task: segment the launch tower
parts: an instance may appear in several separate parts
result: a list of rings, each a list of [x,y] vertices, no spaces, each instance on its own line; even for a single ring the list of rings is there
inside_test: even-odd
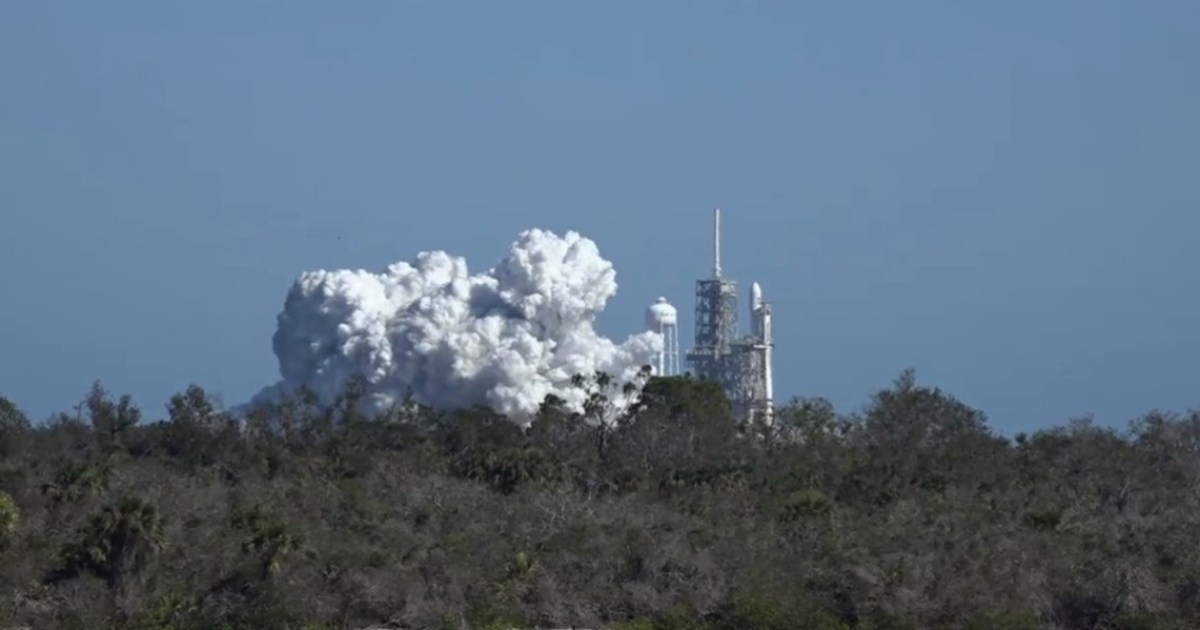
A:
[[[720,236],[720,208],[714,210],[714,264],[712,278],[698,280],[696,286],[695,332],[694,348],[685,355],[693,372],[698,378],[716,381],[723,386],[732,404],[735,415],[744,420],[760,419],[770,424],[773,412],[772,354],[773,346],[772,315],[771,305],[764,300],[760,284],[752,283],[750,304],[751,332],[744,336],[738,336],[737,287],[735,282],[723,276],[721,265]]]

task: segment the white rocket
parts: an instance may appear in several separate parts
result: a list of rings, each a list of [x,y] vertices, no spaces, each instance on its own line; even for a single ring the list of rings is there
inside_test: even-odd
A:
[[[751,311],[752,333],[755,339],[755,344],[762,354],[763,358],[763,390],[765,395],[766,419],[769,424],[773,418],[773,362],[772,357],[773,343],[772,316],[770,304],[764,300],[762,289],[757,281],[751,284],[750,305]]]

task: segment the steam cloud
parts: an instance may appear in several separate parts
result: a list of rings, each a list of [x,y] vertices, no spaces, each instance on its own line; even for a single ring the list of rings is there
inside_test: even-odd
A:
[[[325,402],[333,399],[354,375],[361,374],[368,384],[368,406],[378,412],[402,400],[409,391],[421,403],[447,408],[484,404],[520,422],[526,421],[551,392],[579,410],[586,394],[570,386],[571,376],[602,371],[625,383],[662,348],[662,336],[655,332],[635,334],[619,345],[597,333],[594,326],[596,316],[616,292],[615,271],[593,242],[572,231],[563,236],[534,228],[521,233],[499,265],[481,274],[469,275],[466,259],[440,251],[419,253],[411,263],[398,261],[377,274],[361,270],[312,271],[303,273],[290,290],[272,342],[283,380],[259,393],[252,402],[271,401],[307,385]]]

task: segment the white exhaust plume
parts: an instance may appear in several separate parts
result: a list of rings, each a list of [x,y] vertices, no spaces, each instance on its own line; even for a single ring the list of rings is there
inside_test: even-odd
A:
[[[594,319],[617,290],[614,270],[592,241],[572,231],[563,236],[533,228],[522,233],[498,266],[478,275],[469,275],[466,260],[441,251],[420,253],[412,263],[397,262],[378,274],[360,270],[311,271],[303,273],[290,290],[272,342],[283,380],[257,394],[253,403],[274,400],[307,385],[325,402],[331,401],[356,374],[366,377],[369,407],[378,412],[402,401],[409,391],[418,402],[444,408],[483,404],[526,424],[548,394],[557,395],[578,411],[587,395],[569,383],[573,375],[606,372],[622,383],[630,381],[662,348],[662,336],[652,331],[633,335],[619,345],[595,332]]]

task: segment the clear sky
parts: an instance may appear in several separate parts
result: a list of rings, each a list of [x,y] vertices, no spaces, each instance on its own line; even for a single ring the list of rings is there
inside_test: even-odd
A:
[[[661,294],[679,305],[689,347],[694,280],[710,272],[710,208],[720,205],[725,217],[724,267],[747,289],[757,279],[776,305],[776,396],[819,395],[852,412],[906,367],[984,411],[1005,434],[1044,427],[1086,414],[1117,426],[1148,410],[1200,408],[1200,160],[1199,1],[1118,0],[963,2],[234,2],[146,2],[3,2],[0,13],[0,391],[39,419],[76,404],[94,379],[136,398],[151,418],[162,416],[166,397],[195,381],[236,404],[278,377],[270,339],[289,284],[305,269],[378,267],[432,248],[462,254],[479,270],[496,262],[519,231],[529,227],[582,231],[616,266],[620,291],[600,320],[603,331],[619,338],[640,328],[644,306]]]

